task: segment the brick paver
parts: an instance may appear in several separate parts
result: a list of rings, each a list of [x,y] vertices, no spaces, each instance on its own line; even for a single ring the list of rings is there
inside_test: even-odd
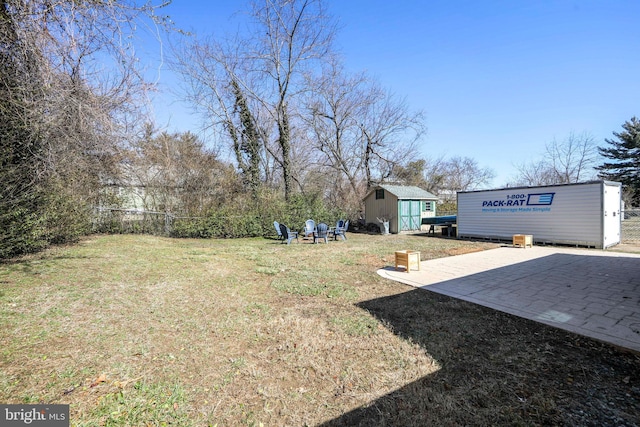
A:
[[[421,271],[396,271],[392,266],[378,271],[381,276],[416,287],[451,296],[614,344],[635,351],[640,351],[640,255],[589,249],[541,246],[525,249],[507,246],[480,252],[425,261],[421,261]]]

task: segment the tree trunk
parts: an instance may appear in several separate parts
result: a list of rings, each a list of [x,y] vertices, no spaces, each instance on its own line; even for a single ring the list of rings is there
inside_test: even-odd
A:
[[[290,157],[291,148],[290,135],[289,120],[285,105],[281,104],[278,109],[278,118],[279,144],[282,151],[282,167],[285,196],[285,200],[289,202],[292,189],[291,166]]]

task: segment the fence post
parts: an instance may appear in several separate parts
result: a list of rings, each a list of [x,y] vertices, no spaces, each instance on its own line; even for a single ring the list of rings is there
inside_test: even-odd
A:
[[[171,213],[165,212],[165,233],[168,237],[170,235],[172,227],[173,216]]]

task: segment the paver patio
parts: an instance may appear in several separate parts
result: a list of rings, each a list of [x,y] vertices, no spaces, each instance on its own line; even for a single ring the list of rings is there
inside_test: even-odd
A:
[[[447,295],[604,341],[635,351],[640,351],[640,255],[590,249],[544,246],[522,249],[509,245],[500,248],[421,262],[421,271],[406,272],[389,267],[377,271],[381,276],[412,286]]]

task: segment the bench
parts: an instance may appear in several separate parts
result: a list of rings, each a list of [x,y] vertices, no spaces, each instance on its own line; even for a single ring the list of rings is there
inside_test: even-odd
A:
[[[435,236],[435,227],[437,226],[441,227],[442,233],[443,236],[450,237],[455,237],[454,228],[456,225],[455,221],[454,223],[446,223],[430,224],[430,227],[427,233],[428,234],[433,233]]]

